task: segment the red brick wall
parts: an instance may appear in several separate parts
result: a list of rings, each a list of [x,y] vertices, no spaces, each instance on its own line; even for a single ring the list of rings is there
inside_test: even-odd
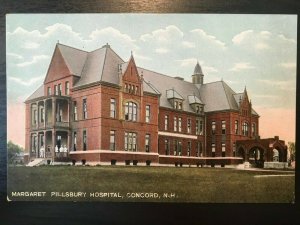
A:
[[[233,144],[238,140],[244,140],[253,139],[252,132],[252,123],[256,123],[257,136],[259,133],[258,116],[246,116],[242,115],[238,112],[222,111],[224,112],[219,112],[207,113],[207,127],[206,131],[207,137],[207,150],[208,156],[211,156],[211,144],[215,142],[216,148],[215,157],[222,157],[222,142],[224,142],[226,150],[225,156],[233,156]],[[242,135],[242,125],[244,121],[247,121],[249,125],[248,128],[248,136]],[[212,121],[216,121],[216,131],[215,135],[212,135]],[[226,121],[226,130],[225,135],[222,134],[222,121]],[[235,122],[237,119],[238,123],[238,134],[235,134]]]
[[[48,84],[47,83],[59,80],[64,77],[69,76],[71,73],[67,66],[59,49],[59,48],[56,47],[50,64],[49,67],[45,81],[44,85],[45,84]]]

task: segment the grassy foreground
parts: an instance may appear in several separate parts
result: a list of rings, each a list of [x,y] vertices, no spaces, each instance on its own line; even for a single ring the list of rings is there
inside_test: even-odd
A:
[[[264,171],[252,171],[217,168],[186,168],[164,167],[146,167],[102,166],[91,167],[87,166],[43,166],[39,167],[8,167],[8,198],[12,200],[47,201],[144,201],[171,202],[232,203],[248,202],[246,203],[292,203],[294,198],[295,180],[294,172]],[[258,175],[282,175],[280,176],[267,176],[255,177]]]

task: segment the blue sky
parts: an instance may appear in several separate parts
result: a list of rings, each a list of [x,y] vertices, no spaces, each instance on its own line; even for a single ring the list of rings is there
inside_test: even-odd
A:
[[[227,83],[237,92],[242,92],[246,86],[254,107],[262,117],[269,110],[280,115],[287,109],[295,118],[296,77],[297,21],[297,15],[242,15],[210,14],[33,14],[10,14],[6,16],[7,60],[7,78],[8,106],[23,104],[24,100],[42,83],[45,76],[57,41],[61,43],[81,49],[91,51],[101,47],[108,42],[113,50],[124,59],[128,60],[132,50],[137,65],[149,69],[172,76],[180,76],[190,81],[197,60],[199,61],[205,75],[204,82],[211,82],[223,79]],[[294,134],[289,136],[289,140],[294,138]],[[295,121],[288,121],[294,126]],[[262,124],[266,123],[261,118]]]

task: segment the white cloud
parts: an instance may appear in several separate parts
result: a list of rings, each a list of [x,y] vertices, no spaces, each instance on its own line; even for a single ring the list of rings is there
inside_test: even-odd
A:
[[[7,53],[7,56],[12,57],[16,59],[20,60],[24,58],[23,56],[15,53]]]
[[[160,42],[168,42],[171,40],[179,38],[182,38],[184,34],[183,33],[177,26],[173,25],[169,25],[164,29],[158,29],[153,31],[149,34],[144,34],[140,36],[140,40],[141,40],[144,42],[154,40]]]
[[[148,61],[149,61],[153,59],[147,56],[142,55],[135,53],[134,54],[134,58],[136,59]]]
[[[248,31],[244,31],[236,35],[232,38],[232,41],[233,43],[238,45],[242,43],[247,39],[248,39],[250,34],[253,34],[254,31],[252,30],[246,30]]]
[[[262,42],[258,42],[260,43],[256,43],[254,47],[255,47],[255,49],[259,50],[268,49],[271,47],[266,43]]]
[[[186,59],[176,60],[176,62],[180,63],[180,66],[183,67],[188,67],[195,66],[197,62],[197,59],[195,58],[188,58]],[[199,64],[203,64],[203,62],[199,62]]]
[[[216,67],[206,66],[201,67],[203,68],[203,72],[204,74],[209,73],[213,73],[218,72],[218,69],[214,68]]]
[[[252,66],[249,62],[242,62],[238,63],[235,63],[233,67],[230,69],[228,70],[231,71],[238,72],[242,70],[254,69],[256,67]]]
[[[165,54],[169,52],[169,49],[163,48],[159,48],[155,49],[155,52],[161,54]]]
[[[288,69],[296,69],[296,63],[294,62],[287,62],[279,64],[281,67]]]
[[[252,30],[246,30],[236,35],[232,38],[232,42],[236,45],[240,46],[242,45],[247,46],[248,44],[250,48],[254,47],[254,49],[259,50],[269,49],[270,47],[268,43],[269,43],[269,39],[270,39],[272,35],[269,31],[265,31],[255,32]]]
[[[201,38],[210,42],[211,43],[216,45],[222,48],[222,49],[226,49],[225,43],[217,39],[215,36],[207,34],[204,30],[200,29],[193,29],[195,30],[191,30],[190,32],[196,34]]]
[[[45,76],[42,76],[34,77],[28,80],[24,80],[20,78],[12,76],[8,76],[8,79],[24,86],[29,86],[37,82],[42,80],[42,78],[43,80]]]
[[[278,38],[284,41],[289,42],[295,44],[297,43],[295,39],[294,41],[294,39],[285,37],[283,34],[279,34],[281,35],[278,35]]]
[[[272,95],[265,95],[253,94],[252,96],[255,98],[271,99],[278,99],[278,96]]]
[[[37,56],[33,56],[32,60],[30,61],[25,62],[16,64],[18,67],[24,67],[29,66],[38,62],[42,60],[48,59],[50,57],[46,55],[39,55]]]
[[[116,38],[123,41],[130,43],[132,43],[136,41],[129,36],[129,35],[122,33],[118,30],[112,27],[108,27],[101,29],[97,29],[91,32],[92,33],[88,36],[92,39],[90,40],[96,40],[100,37],[105,36],[110,36],[110,38]]]
[[[282,81],[274,80],[259,79],[258,81],[257,79],[257,82],[262,83],[266,85],[271,86],[278,89],[287,91],[288,90],[295,90],[296,88],[296,84],[295,80],[286,80]]]
[[[250,51],[251,49],[260,50],[277,49],[283,49],[287,48],[288,44],[295,44],[296,42],[294,39],[285,37],[283,34],[277,35],[272,33],[268,31],[260,31],[260,32],[252,30],[247,30],[242,32],[241,32],[233,37],[232,40],[233,44],[237,46],[248,48]],[[281,48],[278,48],[278,46],[281,46]]]
[[[39,47],[40,45],[40,44],[33,42],[28,42],[30,41],[26,42],[25,42],[23,46],[22,47],[22,48],[29,49],[35,49]]]
[[[184,47],[189,48],[195,48],[196,47],[195,43],[187,41],[183,41],[182,44]]]
[[[45,28],[48,31],[42,35],[45,39],[46,38],[52,35],[56,35],[59,32],[71,33],[76,36],[80,36],[80,34],[74,31],[73,30],[71,26],[64,24],[60,23],[56,23],[52,25]]]

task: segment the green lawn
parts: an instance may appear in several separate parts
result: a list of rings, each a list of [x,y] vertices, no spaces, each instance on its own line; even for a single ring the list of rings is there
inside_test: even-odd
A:
[[[93,167],[85,166],[43,166],[39,167],[8,167],[8,195],[11,200],[34,200],[43,201],[47,200],[52,201],[62,200],[75,201],[141,201],[186,202],[199,202],[203,203],[210,202],[214,203],[219,202],[231,203],[244,202],[254,203],[258,202],[267,203],[290,203],[294,200],[295,178],[293,172],[263,171],[255,171],[237,170],[225,168],[196,168],[152,167],[98,166]],[[85,197],[74,197],[72,198],[51,196],[51,192],[67,193],[74,192],[86,192]],[[28,197],[12,196],[12,192],[28,192],[45,192],[44,197]],[[90,197],[90,193],[95,193],[96,191],[99,195],[105,193],[118,193],[113,195],[117,195],[121,197]],[[144,193],[144,198],[130,198],[136,194],[130,193]],[[277,175],[290,175],[288,176],[277,176],[255,177],[255,175]]]

